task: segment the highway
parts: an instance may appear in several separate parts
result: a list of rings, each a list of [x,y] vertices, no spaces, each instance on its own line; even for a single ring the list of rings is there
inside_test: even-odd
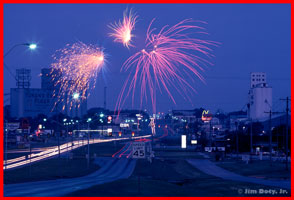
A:
[[[108,157],[101,158],[96,158],[95,160],[96,164],[100,165],[102,167],[100,169],[93,173],[83,177],[67,179],[61,179],[46,181],[31,182],[25,183],[4,185],[4,197],[15,197],[19,196],[24,197],[54,197],[63,196],[71,192],[78,190],[85,189],[98,184],[102,184],[120,179],[125,179],[129,177],[132,173],[134,169],[136,164],[136,160],[122,158],[120,159]]]
[[[58,146],[54,146],[47,149],[38,153],[33,153],[29,155],[27,156],[29,157],[23,156],[16,158],[7,160],[7,164],[6,166],[4,161],[4,163],[3,170],[7,170],[25,166],[31,163],[37,162],[46,159],[54,157],[58,155],[59,153]],[[61,154],[78,148],[84,146],[88,144],[88,140],[77,140],[79,141],[70,142],[60,145],[60,152]],[[145,136],[129,137],[120,137],[116,138],[100,139],[91,139],[89,140],[89,144],[103,143],[107,142],[134,139],[138,139],[142,138],[151,137],[151,135],[143,135]]]
[[[132,142],[127,142],[121,149],[112,155],[113,158],[119,158],[124,157],[129,158],[131,156],[132,150]]]

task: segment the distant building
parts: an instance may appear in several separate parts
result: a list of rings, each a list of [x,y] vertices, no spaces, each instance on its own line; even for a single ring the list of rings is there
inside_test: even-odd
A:
[[[267,83],[266,78],[266,73],[262,72],[252,72],[251,75],[251,88],[253,88],[260,84],[262,84]]]
[[[139,110],[120,110],[122,111],[118,114],[119,113],[109,112],[112,113],[108,115],[112,116],[113,122],[120,125],[120,128],[123,130],[134,130],[142,128],[146,128],[146,125],[148,128],[149,120],[150,122],[149,116],[147,113]]]
[[[80,117],[80,118],[87,113],[87,98],[85,97],[84,98],[80,97],[76,99],[75,100],[72,96],[72,102],[66,102],[60,103],[56,105],[58,111],[63,113],[71,117]],[[59,91],[61,86],[63,85],[57,84],[57,80],[63,75],[58,71],[55,71],[51,74],[52,69],[50,68],[43,68],[41,71],[41,88],[45,88],[52,91],[52,94],[54,94],[57,96]],[[69,97],[65,96],[64,99],[68,98]],[[54,76],[54,79],[52,79],[52,76]],[[56,99],[54,99],[54,102],[56,102]],[[86,96],[87,96],[87,91],[85,95]]]
[[[276,127],[283,125],[286,125],[287,123],[287,115],[283,113],[281,114],[274,114],[272,117],[271,122],[268,117],[264,119],[259,121],[263,126],[265,131],[267,132],[269,131],[269,127],[273,128]],[[291,115],[288,115],[288,125],[291,126]]]
[[[214,130],[218,129],[216,130],[222,130],[223,127],[222,124],[221,124],[219,119],[215,117],[214,117],[209,121],[207,121],[203,123],[201,127],[203,131],[207,132],[208,134],[210,131],[210,130],[214,131]]]
[[[272,104],[272,87],[269,87],[266,81],[266,74],[262,72],[253,72],[255,73],[251,73],[251,87],[248,94],[249,95],[248,112],[248,117],[252,119],[253,120],[260,120],[265,118],[269,116],[268,112],[271,110]]]
[[[10,118],[10,112],[11,106],[9,105],[5,105],[3,111],[4,115],[4,119]]]
[[[68,109],[62,110],[65,103],[54,106],[57,99],[53,94],[59,92],[59,86],[55,84],[56,82],[52,81],[50,73],[52,69],[48,68],[43,68],[41,71],[41,88],[30,88],[30,69],[18,69],[16,78],[17,82],[17,88],[11,88],[11,92],[10,105],[11,105],[10,110],[11,117],[21,118],[22,117],[35,117],[40,114],[50,116],[60,112],[72,117],[80,117],[86,113],[87,109],[87,101],[85,98],[80,104],[80,106],[75,105],[74,109],[70,110],[65,106]],[[58,79],[58,75],[61,76],[61,74],[57,74],[56,76]]]
[[[11,88],[11,117],[21,118],[22,117],[35,117],[39,114],[43,114],[48,115],[50,114],[54,104],[54,100],[52,97],[52,91],[38,88]]]
[[[239,123],[244,122],[248,120],[248,117],[246,112],[241,110],[242,111],[237,111],[228,113],[229,121],[229,131],[235,131],[237,128],[239,124]]]
[[[174,123],[178,122],[183,123],[193,123],[198,120],[197,119],[197,118],[195,114],[195,110],[172,110],[172,122]],[[199,122],[202,119],[198,119]]]

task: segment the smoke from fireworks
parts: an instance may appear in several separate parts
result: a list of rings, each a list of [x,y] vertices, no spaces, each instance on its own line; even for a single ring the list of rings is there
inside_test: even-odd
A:
[[[62,102],[63,108],[62,106],[63,111],[67,105],[70,110],[74,104],[75,105],[80,106],[79,102],[87,97],[89,94],[88,90],[90,89],[90,81],[95,81],[91,88],[94,88],[96,80],[98,74],[102,69],[104,65],[105,61],[105,57],[104,53],[102,49],[93,45],[87,45],[81,42],[77,42],[72,45],[66,45],[65,49],[58,50],[54,57],[55,62],[52,65],[52,70],[51,72],[52,80],[57,89],[54,94],[57,98],[55,105]]]
[[[128,14],[128,10],[126,10],[123,15],[123,20],[109,25],[109,28],[111,28],[113,32],[109,34],[109,36],[114,37],[114,41],[122,43],[125,47],[129,48],[129,46],[133,46],[131,43],[133,35],[132,32],[135,26],[136,21],[138,16],[137,15],[132,13],[132,9]]]
[[[218,43],[211,41],[198,39],[192,37],[193,34],[198,33],[204,33],[204,28],[192,24],[196,22],[190,19],[186,19],[171,27],[165,26],[156,34],[154,33],[155,29],[150,29],[154,19],[150,24],[147,31],[145,48],[128,58],[123,65],[122,70],[126,71],[130,70],[133,74],[130,73],[122,89],[117,102],[116,109],[119,111],[125,102],[127,97],[132,93],[132,102],[134,102],[135,91],[137,84],[141,85],[140,103],[142,107],[143,99],[147,100],[147,89],[149,91],[154,113],[156,112],[156,91],[158,88],[161,93],[163,88],[175,104],[176,102],[169,88],[171,86],[175,88],[181,95],[191,101],[189,96],[195,92],[195,90],[188,82],[185,77],[189,77],[193,82],[193,76],[198,78],[203,81],[204,80],[200,72],[204,70],[202,66],[212,65],[209,61],[198,56],[201,54],[209,58],[213,56],[210,52],[213,50],[207,46],[216,45]]]

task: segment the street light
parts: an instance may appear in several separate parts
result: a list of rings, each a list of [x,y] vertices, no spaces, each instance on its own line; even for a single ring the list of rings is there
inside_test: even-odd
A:
[[[37,48],[37,44],[33,43],[20,43],[22,44],[17,44],[13,46],[8,50],[4,56],[4,58],[15,48],[19,46],[25,46],[29,47],[30,50],[35,50]]]
[[[4,54],[3,61],[4,67],[9,71],[10,75],[12,75],[13,77],[13,75],[8,66],[5,64],[4,59],[8,54],[9,56],[9,54],[12,50],[18,46],[23,46],[21,45],[27,46],[31,44],[28,43],[25,43],[21,44],[17,44],[13,46]],[[6,139],[5,141],[6,143],[5,148],[6,146],[5,154],[6,164],[7,166],[7,148],[8,144],[7,143],[7,134],[8,134],[6,130]],[[33,46],[31,46],[35,48],[34,49],[38,46],[36,44]],[[6,170],[6,166],[5,167]]]
[[[79,93],[74,93],[73,95],[73,99],[77,100],[77,98],[78,100],[80,96]]]
[[[13,49],[14,49],[19,46],[28,46],[30,50],[33,50],[37,48],[37,45],[32,43],[20,43],[22,44],[17,44],[13,46],[5,53],[3,58],[4,58],[10,54],[8,53],[11,53]],[[14,75],[10,70],[10,69],[7,65],[3,59],[4,68],[5,67],[7,69],[10,74],[10,75],[14,77]]]
[[[75,110],[75,116],[78,117],[78,105],[80,97],[80,94],[78,92],[74,92],[72,95],[73,102]]]
[[[37,45],[33,43],[31,44],[29,44],[29,48],[32,50],[36,49],[37,47]]]

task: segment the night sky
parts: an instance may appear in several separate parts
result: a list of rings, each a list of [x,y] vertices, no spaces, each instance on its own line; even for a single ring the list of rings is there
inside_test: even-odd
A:
[[[166,24],[173,25],[184,19],[189,18],[206,21],[208,24],[204,26],[210,34],[204,38],[222,43],[218,48],[214,48],[215,58],[209,60],[215,64],[202,73],[206,80],[206,85],[199,80],[194,83],[197,93],[192,97],[193,105],[189,102],[184,100],[180,95],[175,95],[177,106],[173,103],[167,95],[158,93],[157,102],[157,111],[165,112],[171,109],[192,109],[198,107],[204,107],[214,112],[219,108],[227,112],[242,109],[247,102],[247,96],[250,84],[250,72],[266,72],[269,85],[273,87],[273,110],[281,111],[284,107],[284,103],[278,100],[290,95],[291,68],[290,63],[290,4],[246,5],[214,4],[210,5],[204,4],[166,4],[125,4],[111,5],[103,4],[69,5],[59,4],[55,5],[41,4],[5,4],[4,9],[4,53],[16,43],[34,42],[38,43],[38,50],[32,52],[23,46],[16,49],[6,57],[5,62],[14,72],[16,68],[25,67],[32,69],[32,76],[31,87],[40,88],[40,68],[49,67],[52,60],[52,55],[58,49],[63,48],[66,44],[81,41],[87,44],[95,44],[104,47],[108,57],[107,71],[100,75],[97,84],[88,101],[88,107],[103,107],[103,88],[107,85],[107,108],[114,109],[117,97],[128,73],[120,73],[120,68],[125,60],[143,47],[147,27],[152,19],[157,18],[153,26],[159,29]],[[122,18],[123,11],[128,7],[134,9],[139,16],[139,20],[136,25],[134,33],[136,37],[133,43],[137,47],[128,49],[119,43],[115,43],[107,36],[110,30],[107,25]],[[16,85],[13,77],[4,68],[4,93],[9,93],[10,88]],[[151,112],[151,103],[143,105]],[[125,108],[131,108],[130,98]],[[138,108],[139,104],[135,103],[134,108]]]

